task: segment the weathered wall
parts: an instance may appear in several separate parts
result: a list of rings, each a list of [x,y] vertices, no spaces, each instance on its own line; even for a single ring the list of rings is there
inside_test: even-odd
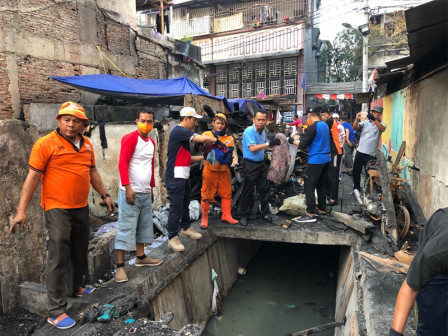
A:
[[[167,54],[174,49],[174,43],[164,37],[148,35],[143,36],[135,30],[135,1],[118,0],[113,2],[100,0],[57,1],[47,0],[36,1],[26,0],[0,0],[0,96],[0,119],[19,118],[22,112],[23,104],[32,103],[59,103],[68,100],[89,104],[95,103],[99,96],[84,92],[49,79],[52,76],[65,76],[101,73],[105,71],[117,75],[139,78],[154,79],[172,77],[167,67]],[[97,47],[125,74],[120,72],[104,57],[100,57]],[[197,79],[197,70],[192,63],[192,76]],[[186,68],[185,64],[179,63],[180,67]]]
[[[28,219],[23,230],[18,229],[15,235],[8,234],[10,222],[15,214],[18,203],[22,185],[28,172],[28,159],[32,145],[38,136],[37,129],[17,120],[0,120],[0,155],[2,159],[0,163],[0,198],[2,202],[0,209],[0,221],[1,225],[0,242],[0,312],[6,312],[16,307],[18,303],[18,284],[24,281],[42,282],[44,278],[45,251],[44,217],[40,204],[40,192],[37,191],[30,204],[27,211]]]
[[[448,154],[448,120],[446,116],[448,112],[448,70],[446,69],[429,77],[383,99],[384,110],[382,119],[389,125],[383,136],[383,143],[388,144],[394,158],[399,149],[402,141],[406,141],[406,151],[402,165],[414,165],[420,170],[410,169],[403,170],[402,175],[408,179],[427,219],[433,212],[439,208],[447,206],[448,192],[448,169],[446,169],[446,158]]]

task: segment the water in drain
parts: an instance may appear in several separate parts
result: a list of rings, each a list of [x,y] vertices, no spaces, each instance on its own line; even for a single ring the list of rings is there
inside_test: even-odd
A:
[[[339,248],[331,246],[320,246],[277,243],[264,243],[246,268],[246,274],[240,276],[223,302],[223,316],[211,318],[202,335],[207,336],[272,336],[283,335],[326,323],[334,320],[336,289],[336,278],[339,255]],[[333,335],[334,330],[320,333],[321,336]]]

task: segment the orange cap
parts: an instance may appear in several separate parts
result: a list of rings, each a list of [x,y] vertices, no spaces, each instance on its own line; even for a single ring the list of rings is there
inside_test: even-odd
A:
[[[60,116],[65,115],[72,115],[80,119],[85,120],[87,121],[88,119],[85,114],[85,111],[83,107],[71,101],[67,101],[69,102],[64,102],[61,106],[59,110],[59,112],[56,118],[57,120]]]

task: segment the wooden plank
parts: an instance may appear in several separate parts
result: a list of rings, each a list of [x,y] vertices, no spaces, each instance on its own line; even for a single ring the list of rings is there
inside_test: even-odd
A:
[[[398,233],[396,221],[394,204],[390,187],[390,182],[389,173],[387,167],[386,161],[383,155],[378,149],[376,154],[377,160],[377,164],[378,170],[380,174],[380,180],[381,188],[383,196],[383,202],[386,209],[386,224],[389,235],[395,245],[398,245]]]
[[[351,228],[364,234],[366,233],[368,228],[373,228],[374,226],[373,224],[362,219],[355,219],[350,215],[340,212],[332,211],[332,215],[337,219],[343,223]]]
[[[379,257],[362,251],[357,252],[378,271],[381,272],[390,272],[407,274],[409,267],[410,266],[403,263],[386,258]]]

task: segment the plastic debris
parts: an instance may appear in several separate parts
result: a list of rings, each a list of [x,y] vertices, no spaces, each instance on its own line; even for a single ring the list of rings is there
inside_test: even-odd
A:
[[[190,203],[189,208],[190,216],[190,220],[194,221],[198,220],[201,212],[201,207],[199,201],[195,200],[192,200]]]
[[[126,324],[131,324],[135,322],[135,320],[133,319],[128,319],[123,322]]]
[[[95,234],[94,236],[96,237],[108,232],[111,231],[116,228],[118,222],[116,221],[114,222],[112,222],[102,225]]]
[[[293,196],[285,199],[282,206],[281,206],[279,210],[286,213],[286,214],[294,216],[301,216],[306,214],[306,212],[305,195],[300,194],[302,195]]]

